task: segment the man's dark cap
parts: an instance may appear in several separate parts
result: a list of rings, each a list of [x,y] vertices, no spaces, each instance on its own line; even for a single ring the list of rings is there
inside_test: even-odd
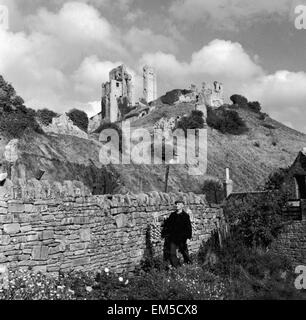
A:
[[[175,204],[181,203],[184,204],[184,201],[182,200],[178,200],[174,202],[176,203]]]

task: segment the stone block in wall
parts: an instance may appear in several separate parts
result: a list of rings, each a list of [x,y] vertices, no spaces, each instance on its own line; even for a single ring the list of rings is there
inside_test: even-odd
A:
[[[80,230],[80,239],[85,242],[90,241],[91,239],[91,232],[89,228],[88,229],[84,229]]]
[[[45,240],[52,239],[54,238],[54,234],[53,230],[45,230],[41,232],[38,236],[38,240]]]
[[[32,259],[35,260],[47,260],[49,255],[49,248],[46,246],[38,245],[40,246],[35,246],[32,251]]]
[[[47,271],[47,266],[33,266],[33,272],[39,273],[37,272],[46,273]]]
[[[114,217],[114,220],[115,218],[117,228],[121,228],[127,226],[128,224],[128,218],[126,214],[120,214]]]
[[[19,232],[20,232],[20,224],[18,223],[13,223],[9,224],[4,224],[3,227],[4,233],[9,234],[15,234]]]
[[[24,203],[20,201],[21,202],[13,202],[9,201],[8,204],[8,211],[11,213],[21,213],[25,212],[25,207]]]
[[[4,245],[5,246],[9,244],[10,242],[10,236],[8,235],[0,235],[0,245]]]
[[[84,258],[80,258],[72,260],[72,266],[74,267],[84,265],[86,265],[90,263],[90,257],[82,257]]]
[[[12,223],[14,220],[14,216],[10,214],[6,215],[0,215],[0,223]]]

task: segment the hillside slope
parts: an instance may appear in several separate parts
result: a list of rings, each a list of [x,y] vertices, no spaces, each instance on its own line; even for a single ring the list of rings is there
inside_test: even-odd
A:
[[[199,192],[204,180],[212,176],[223,180],[226,166],[231,169],[231,177],[234,182],[234,191],[252,190],[262,183],[275,168],[290,166],[300,149],[306,146],[306,135],[289,128],[280,123],[269,118],[264,121],[259,119],[259,115],[249,110],[237,109],[238,114],[245,120],[249,131],[241,136],[225,135],[208,127],[208,167],[207,176],[190,176],[185,165],[171,166],[169,178],[169,191]],[[164,191],[164,185],[166,165],[120,165],[108,167],[103,167],[99,162],[100,142],[93,140],[87,140],[71,136],[57,135],[43,135],[35,133],[22,138],[19,142],[18,176],[32,177],[38,168],[46,171],[44,179],[61,181],[68,180],[81,180],[92,189],[95,184],[103,183],[103,170],[106,168],[119,176],[119,182],[122,187],[116,190],[122,192],[129,191],[135,193],[155,190]],[[161,118],[187,114],[195,108],[192,104],[183,103],[175,106],[159,106],[150,114],[133,122],[131,126],[152,129],[155,122]],[[1,137],[0,144],[0,150],[8,141],[5,137]]]

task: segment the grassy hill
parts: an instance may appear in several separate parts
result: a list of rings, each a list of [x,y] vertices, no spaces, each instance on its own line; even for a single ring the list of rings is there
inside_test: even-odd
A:
[[[241,135],[234,135],[222,134],[216,130],[208,128],[208,170],[206,176],[188,176],[188,168],[183,165],[175,165],[170,167],[169,184],[169,191],[199,192],[204,180],[213,177],[223,180],[226,166],[230,168],[235,191],[253,190],[264,181],[275,168],[290,166],[300,149],[306,146],[306,135],[289,128],[282,124],[269,118],[262,120],[258,114],[246,109],[238,108],[237,111],[248,127],[248,131]],[[19,149],[20,157],[18,161],[18,170],[20,177],[25,173],[28,178],[33,177],[38,167],[46,171],[44,179],[63,181],[64,180],[81,180],[92,189],[95,184],[103,183],[103,173],[105,169],[114,173],[121,187],[115,190],[119,192],[146,192],[154,190],[164,191],[166,165],[138,165],[134,164],[126,165],[102,166],[99,162],[100,143],[94,139],[86,140],[71,136],[55,135],[46,135],[34,133],[23,136],[19,143]],[[132,127],[153,129],[153,124],[162,117],[169,117],[191,113],[194,108],[193,104],[183,103],[176,105],[160,105],[151,113],[145,117],[132,122]],[[8,139],[2,136],[0,144],[3,148]]]

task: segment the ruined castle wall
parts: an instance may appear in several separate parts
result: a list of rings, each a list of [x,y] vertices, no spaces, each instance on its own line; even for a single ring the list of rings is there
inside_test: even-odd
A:
[[[143,70],[143,77],[144,85],[143,83],[144,91],[144,98],[147,103],[149,103],[157,99],[157,81],[155,72],[153,68],[148,66],[145,66]]]
[[[102,196],[93,196],[80,182],[50,183],[43,181],[32,180],[25,184],[12,185],[8,180],[5,185],[0,187],[0,265],[5,265],[10,269],[31,267],[35,270],[54,273],[71,270],[95,270],[106,267],[116,272],[131,271],[139,264],[151,247],[154,255],[162,255],[162,249],[163,243],[160,237],[161,223],[174,209],[174,202],[179,197],[185,199],[187,205],[192,211],[191,217],[193,228],[193,239],[188,244],[191,252],[196,253],[203,240],[207,240],[214,229],[224,220],[221,209],[217,207],[210,207],[203,196],[197,196],[193,194],[165,194],[154,192],[149,194]]]
[[[306,265],[306,201],[301,199],[302,211],[302,215],[301,220],[288,222],[283,231],[274,242],[271,247],[272,251],[286,256],[296,265]]]

